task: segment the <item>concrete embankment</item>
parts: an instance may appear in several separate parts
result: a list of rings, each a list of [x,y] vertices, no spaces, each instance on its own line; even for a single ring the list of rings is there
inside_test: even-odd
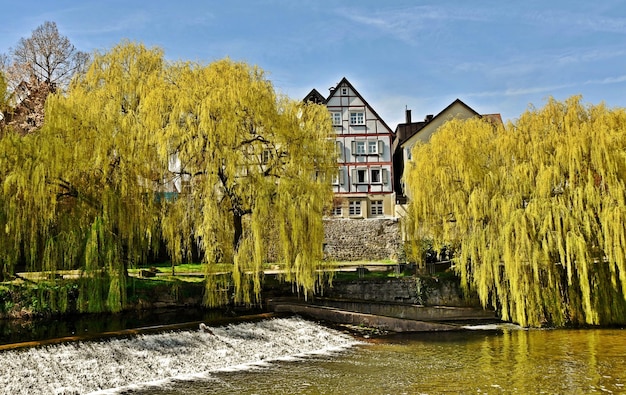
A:
[[[495,311],[483,309],[475,299],[463,297],[455,281],[451,280],[439,281],[415,278],[398,278],[373,281],[353,281],[333,284],[332,288],[324,290],[325,297],[316,297],[312,300],[306,301],[293,297],[275,297],[268,300],[267,307],[273,312],[297,314],[334,323],[345,324],[375,328],[387,331],[400,332],[446,331],[457,330],[469,323],[498,322]]]
[[[286,313],[297,314],[334,323],[355,325],[396,332],[415,332],[448,331],[461,329],[461,325],[470,322],[492,322],[497,321],[494,312],[470,307],[421,306],[417,305],[381,303],[371,303],[360,301],[342,301],[323,299],[316,299],[314,304],[291,298],[268,299],[268,308],[275,313]]]
[[[284,301],[270,301],[269,306],[275,313],[284,313],[299,314],[303,316],[334,323],[375,328],[387,331],[398,332],[425,332],[458,330],[459,326],[444,323],[421,321],[361,313],[352,311],[343,310],[331,307],[294,302],[289,302]]]

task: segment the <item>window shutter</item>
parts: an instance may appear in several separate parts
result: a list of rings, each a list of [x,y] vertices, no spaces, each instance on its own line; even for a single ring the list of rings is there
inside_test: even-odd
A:
[[[339,167],[338,174],[339,185],[343,185],[345,181],[344,178],[344,169]]]
[[[351,175],[352,179],[352,184],[357,184],[357,171],[356,169],[352,169]]]
[[[336,147],[338,154],[339,159],[343,159],[343,145],[341,141],[336,141]]]
[[[356,141],[352,141],[351,143],[351,147],[352,155],[356,155]]]
[[[378,155],[383,155],[384,149],[384,144],[383,140],[378,140]]]
[[[382,169],[382,182],[383,184],[387,184],[388,182],[388,170],[386,169]]]

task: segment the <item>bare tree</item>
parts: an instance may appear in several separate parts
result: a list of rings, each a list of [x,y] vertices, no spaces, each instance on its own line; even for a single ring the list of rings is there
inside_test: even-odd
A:
[[[70,42],[68,38],[60,34],[54,22],[45,22],[34,30],[29,38],[21,38],[15,48],[11,49],[9,55],[0,54],[0,73],[4,74],[6,84],[5,88],[7,104],[2,112],[2,123],[22,134],[27,134],[39,129],[43,123],[45,103],[49,94],[58,90],[65,90],[72,78],[78,73],[83,73],[86,69],[89,58],[89,54],[77,50]]]
[[[56,23],[47,21],[34,30],[30,38],[21,38],[12,52],[14,71],[20,71],[29,75],[22,75],[21,81],[34,79],[38,82],[47,84],[53,90],[65,87],[76,73],[84,71],[89,58],[89,54],[77,50],[70,42],[68,38],[59,34]]]

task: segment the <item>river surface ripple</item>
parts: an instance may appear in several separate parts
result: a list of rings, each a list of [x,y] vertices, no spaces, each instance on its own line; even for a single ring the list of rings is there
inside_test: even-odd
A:
[[[212,333],[196,330],[144,335],[109,340],[72,343],[1,352],[0,391],[5,394],[152,394],[156,395],[235,394],[517,394],[551,394],[626,393],[626,329],[551,330],[524,330],[512,325],[486,326],[458,332],[395,335],[365,341],[315,323],[294,317],[209,328]]]

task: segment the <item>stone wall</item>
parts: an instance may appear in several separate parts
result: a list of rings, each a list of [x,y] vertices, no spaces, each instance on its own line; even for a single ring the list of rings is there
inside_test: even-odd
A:
[[[459,280],[455,277],[445,278],[419,277],[405,277],[401,278],[373,279],[339,282],[334,282],[332,286],[324,289],[322,297],[346,300],[356,300],[364,302],[416,304],[426,306],[475,307],[480,307],[480,303],[476,295],[464,296],[460,288]]]
[[[403,252],[399,222],[397,218],[382,218],[378,219],[324,219],[325,235],[324,255],[326,260],[347,261],[355,261],[364,260],[368,261],[385,260],[393,260],[398,261],[403,256]]]

